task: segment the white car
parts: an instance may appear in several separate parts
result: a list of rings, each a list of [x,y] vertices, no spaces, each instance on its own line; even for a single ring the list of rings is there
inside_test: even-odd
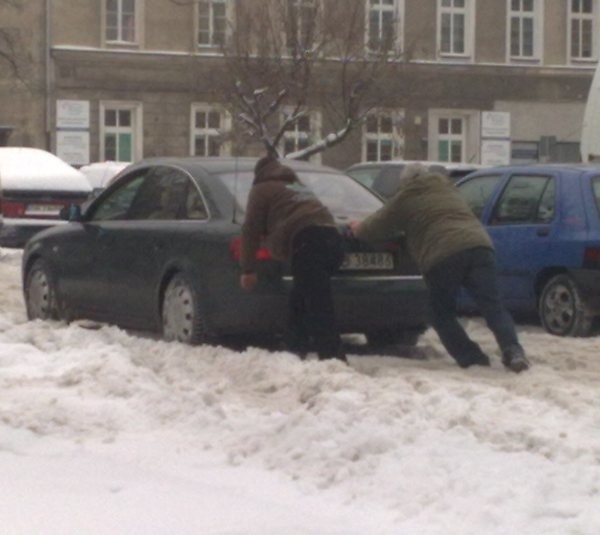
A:
[[[24,147],[1,147],[0,152],[0,212],[3,224],[0,228],[0,246],[13,247],[22,247],[29,238],[39,231],[54,225],[65,222],[60,219],[60,210],[74,203],[83,203],[91,195],[92,187],[84,175],[51,153],[40,149]]]
[[[105,162],[97,162],[82,166],[79,170],[81,172],[86,176],[95,194],[107,187],[118,174],[130,164],[129,162],[103,161]]]

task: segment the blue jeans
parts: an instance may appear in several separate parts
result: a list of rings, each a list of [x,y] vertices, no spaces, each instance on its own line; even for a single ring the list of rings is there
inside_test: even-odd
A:
[[[484,247],[476,247],[459,252],[441,261],[425,274],[424,278],[429,290],[429,298],[431,323],[449,354],[461,365],[466,365],[486,357],[479,345],[470,339],[457,319],[457,300],[459,289],[464,288],[473,299],[493,334],[503,354],[515,347],[520,347],[512,318],[501,303],[498,286],[494,250]]]

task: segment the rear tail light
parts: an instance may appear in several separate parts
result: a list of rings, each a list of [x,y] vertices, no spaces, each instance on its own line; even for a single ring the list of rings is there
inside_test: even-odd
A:
[[[230,252],[233,259],[234,260],[239,262],[241,258],[242,242],[241,237],[236,237],[231,240],[230,246]],[[272,260],[273,258],[269,250],[265,247],[260,247],[257,251],[255,256],[257,261],[263,261]]]
[[[584,253],[583,268],[600,269],[600,247],[589,247],[585,249]]]
[[[24,217],[26,208],[25,204],[13,201],[3,200],[1,205],[2,215],[8,218],[20,218]]]

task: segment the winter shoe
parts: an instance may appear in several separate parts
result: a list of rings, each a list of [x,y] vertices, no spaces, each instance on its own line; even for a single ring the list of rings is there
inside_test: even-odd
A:
[[[518,373],[529,369],[531,365],[529,361],[525,355],[523,348],[519,346],[515,346],[508,349],[503,352],[503,356],[502,361],[505,367],[513,372]]]
[[[462,368],[465,369],[471,366],[481,366],[490,367],[490,360],[488,356],[482,353],[482,354],[476,356],[471,358],[465,359],[457,360],[457,364]]]

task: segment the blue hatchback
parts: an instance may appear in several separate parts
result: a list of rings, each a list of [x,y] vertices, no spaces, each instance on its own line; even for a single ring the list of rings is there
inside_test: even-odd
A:
[[[509,166],[484,169],[471,174],[456,184],[474,211],[481,219],[493,240],[496,249],[500,287],[507,308],[513,312],[524,313],[537,312],[544,328],[550,333],[565,336],[587,336],[592,333],[600,313],[600,166],[562,165]]]

